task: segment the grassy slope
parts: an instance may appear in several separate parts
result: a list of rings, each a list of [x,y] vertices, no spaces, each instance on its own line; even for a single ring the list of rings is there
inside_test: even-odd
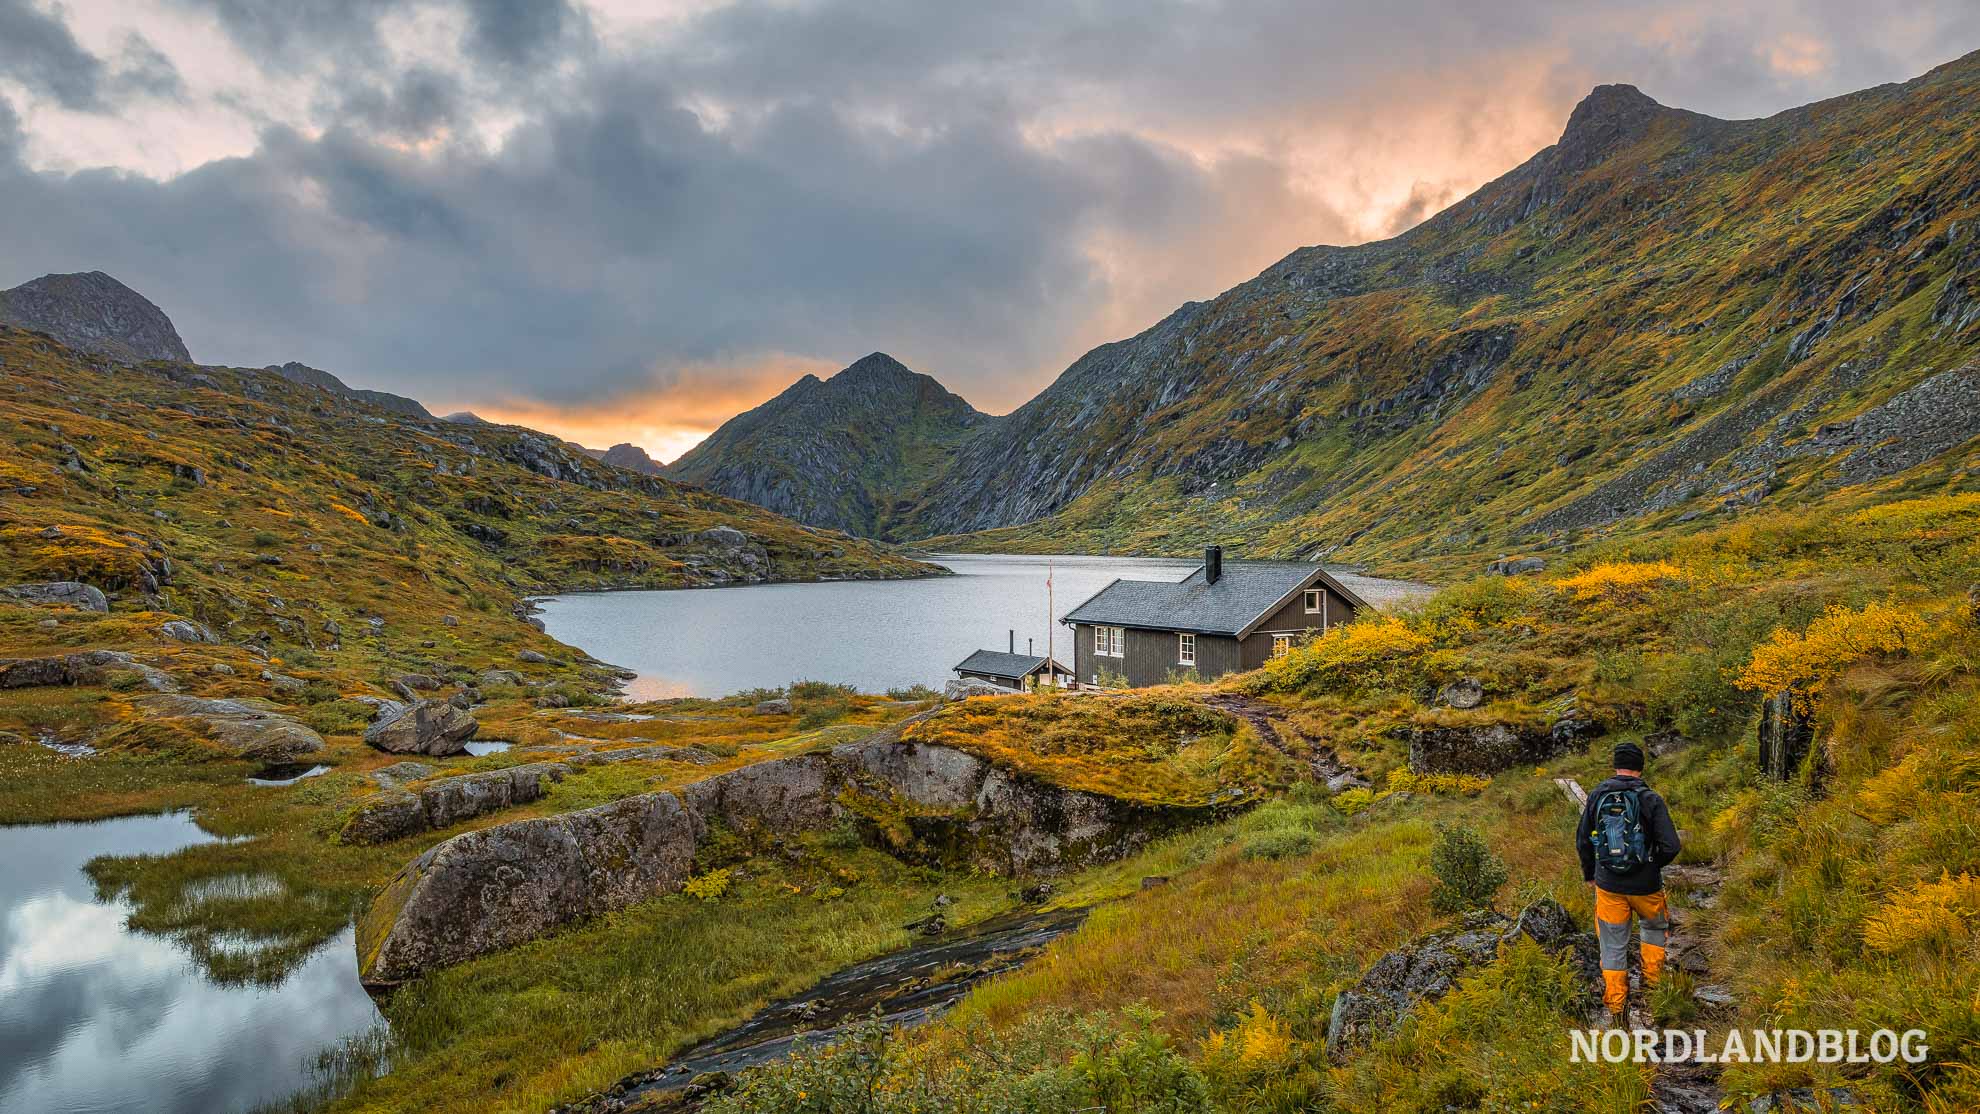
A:
[[[1613,730],[1583,753],[1498,775],[1476,795],[1417,792],[1411,797],[1298,793],[1246,816],[1167,840],[1132,861],[1087,877],[1067,900],[1122,897],[1026,970],[978,988],[949,1020],[891,1049],[884,1072],[948,1094],[934,1107],[881,1104],[879,1111],[991,1109],[1021,1081],[999,1062],[1070,1076],[1080,1101],[1104,1101],[1123,1070],[1177,1110],[1641,1109],[1651,1077],[1637,1068],[1569,1064],[1565,1029],[1581,1024],[1564,971],[1535,954],[1512,955],[1369,1051],[1337,1067],[1321,1053],[1333,999],[1381,952],[1441,921],[1429,908],[1428,848],[1438,823],[1474,826],[1511,868],[1500,908],[1552,894],[1589,922],[1570,837],[1573,812],[1550,777],[1600,780],[1613,741],[1678,729],[1694,742],[1649,771],[1688,838],[1683,862],[1718,862],[1728,876],[1715,908],[1678,908],[1709,937],[1714,975],[1738,992],[1737,1010],[1701,1020],[1682,992],[1655,1000],[1660,1017],[1679,1026],[1925,1028],[1934,1052],[1926,1066],[1733,1065],[1722,1079],[1728,1096],[1749,1096],[1786,1086],[1846,1084],[1877,1109],[1947,1112],[1980,1104],[1980,883],[1958,881],[1980,873],[1980,765],[1973,758],[1980,697],[1980,632],[1966,588],[1980,576],[1980,494],[1923,496],[1839,514],[1764,516],[1697,535],[1616,545],[1549,579],[1489,579],[1456,586],[1392,626],[1347,628],[1266,670],[1225,682],[1282,704],[1294,721],[1375,772],[1404,766],[1403,744],[1383,729],[1402,718],[1438,715],[1419,701],[1455,675],[1483,678],[1492,700],[1474,719],[1522,721],[1535,706],[1572,691]],[[1815,631],[1816,647],[1780,658],[1814,700],[1818,761],[1789,784],[1767,782],[1752,764],[1756,695],[1738,680],[1779,632]],[[1137,1008],[1154,1008],[1170,1044],[1129,1064],[1033,1048],[1035,1022],[1100,1010],[1106,1040],[1131,1044]],[[734,1109],[793,1111],[792,1089],[824,1093],[854,1067],[821,1055],[753,1092]],[[1904,615],[1902,645],[1877,640],[1893,615]],[[1173,878],[1155,889],[1137,885],[1142,874]],[[1036,716],[1011,702],[1013,722]]]
[[[1768,506],[1802,505],[1842,480],[1838,454],[1795,455],[1824,424],[1849,419],[1930,375],[1975,359],[1980,319],[1948,315],[1951,304],[1972,305],[1979,168],[1980,55],[1902,86],[1874,89],[1759,121],[1727,123],[1661,109],[1639,135],[1582,168],[1555,166],[1583,140],[1564,143],[1395,240],[1355,248],[1307,248],[1198,309],[1104,385],[1056,387],[999,427],[1011,446],[972,445],[969,469],[1018,476],[1033,457],[1068,473],[1072,498],[1031,522],[928,543],[991,550],[1176,553],[1216,539],[1256,556],[1325,553],[1338,560],[1409,561],[1418,572],[1470,567],[1475,554],[1554,546],[1596,533],[1702,528],[1720,514],[1726,488],[1765,491]],[[931,532],[948,533],[981,496],[962,475],[921,510]],[[1671,454],[1629,486],[1627,514],[1611,527],[1593,508],[1602,485]],[[1675,398],[1674,391],[1744,358],[1716,396]],[[1729,438],[1708,448],[1681,442],[1723,422]]]

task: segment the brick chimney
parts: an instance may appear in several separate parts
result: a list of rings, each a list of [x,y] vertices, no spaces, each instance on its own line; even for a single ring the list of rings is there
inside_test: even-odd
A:
[[[1204,549],[1204,573],[1206,585],[1213,585],[1221,579],[1223,559],[1223,553],[1221,545],[1210,545]]]

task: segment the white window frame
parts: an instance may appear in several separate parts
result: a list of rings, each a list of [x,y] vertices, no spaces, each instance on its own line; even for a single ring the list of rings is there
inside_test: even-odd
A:
[[[1117,658],[1124,657],[1124,635],[1123,628],[1110,626],[1097,626],[1093,627],[1094,635],[1093,652],[1096,657],[1103,656]]]
[[[1179,664],[1193,667],[1196,663],[1196,635],[1192,633],[1179,633],[1178,660]]]
[[[1275,659],[1287,655],[1291,651],[1293,644],[1293,636],[1289,634],[1273,634],[1272,639],[1271,657]]]
[[[1303,596],[1304,612],[1309,615],[1316,614],[1324,614],[1325,604],[1325,594],[1324,589],[1306,589]]]

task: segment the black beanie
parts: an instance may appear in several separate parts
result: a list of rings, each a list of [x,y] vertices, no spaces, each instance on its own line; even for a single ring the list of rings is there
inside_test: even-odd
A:
[[[1643,749],[1633,742],[1622,742],[1615,747],[1613,753],[1613,768],[1640,771],[1644,769],[1645,756]]]

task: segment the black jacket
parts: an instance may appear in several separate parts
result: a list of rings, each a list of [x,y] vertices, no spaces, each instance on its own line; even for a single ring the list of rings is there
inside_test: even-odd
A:
[[[1661,868],[1675,860],[1680,850],[1680,840],[1664,800],[1656,793],[1647,789],[1641,778],[1618,775],[1610,778],[1590,791],[1575,835],[1584,881],[1594,881],[1599,888],[1612,893],[1644,896],[1662,891]],[[1640,812],[1651,862],[1628,874],[1614,874],[1598,865],[1589,834],[1595,823],[1594,810],[1604,792],[1615,789],[1640,789]]]

